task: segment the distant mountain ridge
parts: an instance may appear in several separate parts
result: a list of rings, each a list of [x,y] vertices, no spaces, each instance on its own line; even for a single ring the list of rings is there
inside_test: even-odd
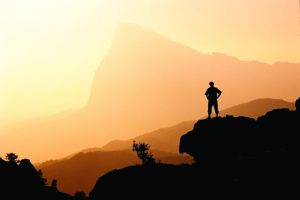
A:
[[[192,129],[196,121],[186,121],[173,126],[156,130],[139,136],[132,139],[123,141],[121,140],[116,140],[112,141],[105,145],[98,150],[105,151],[118,150],[125,149],[129,149],[131,145],[133,140],[146,142],[152,145],[152,147],[158,149],[169,152],[178,153],[178,149],[180,137],[186,132]],[[274,109],[287,108],[295,111],[295,105],[293,103],[278,99],[257,99],[252,101],[234,106],[224,110],[220,112],[221,116],[229,115],[240,116],[245,116],[253,118],[257,118],[265,113]]]
[[[221,113],[219,114],[224,116],[228,114],[229,115],[240,116],[244,116],[252,118],[256,118],[263,115],[268,112],[274,109],[278,109],[285,108],[292,110],[296,110],[295,105],[293,102],[288,102],[281,99],[275,99],[265,98],[263,99],[256,99],[252,101],[244,103],[225,109],[220,112]]]

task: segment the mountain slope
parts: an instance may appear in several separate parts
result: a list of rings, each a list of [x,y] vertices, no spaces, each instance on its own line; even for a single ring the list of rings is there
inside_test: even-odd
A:
[[[131,24],[122,24],[117,29],[111,48],[96,72],[88,104],[80,110],[75,111],[72,115],[61,118],[34,122],[0,131],[6,135],[0,137],[0,145],[2,150],[8,152],[16,152],[23,157],[30,157],[34,162],[66,156],[81,149],[103,145],[107,142],[117,138],[122,139],[132,138],[136,135],[163,127],[167,127],[180,122],[196,119],[206,114],[206,101],[204,94],[209,81],[213,80],[223,93],[220,99],[220,111],[224,108],[257,98],[283,98],[287,100],[294,99],[299,86],[300,64],[280,63],[269,64],[253,61],[242,61],[234,57],[218,53],[208,54],[203,54],[169,39],[154,32]]]
[[[257,99],[252,101],[234,106],[223,110],[220,113],[221,116],[229,115],[240,116],[245,116],[253,118],[256,118],[263,115],[269,111],[273,110],[274,109],[287,108],[291,110],[295,110],[295,106],[294,103],[285,101],[280,99]]]
[[[104,152],[96,151],[98,152],[79,153],[70,158],[63,159],[61,160],[57,160],[51,164],[51,163],[46,162],[46,164],[42,163],[36,167],[43,170],[43,176],[49,180],[49,182],[55,178],[58,182],[58,187],[60,191],[66,192],[72,195],[79,191],[84,191],[85,193],[89,193],[94,185],[98,177],[103,175],[108,172],[112,170],[125,167],[130,165],[134,165],[140,163],[136,153],[130,150],[125,150],[121,151],[112,151]],[[192,163],[192,158],[188,156],[184,156],[176,154],[169,153],[156,150],[153,150],[154,157],[164,163],[178,164],[185,163]]]
[[[170,127],[156,130],[152,132],[141,135],[132,139],[123,141],[121,140],[114,140],[103,146],[100,150],[105,151],[125,149],[129,149],[131,146],[133,140],[145,142],[150,144],[153,148],[175,153],[178,153],[178,149],[180,137],[185,133],[193,128],[195,121],[187,121]],[[295,110],[295,105],[292,103],[277,99],[258,99],[252,101],[235,106],[229,108],[220,112],[221,116],[229,115],[240,116],[245,116],[255,118],[265,113],[274,109],[285,108]]]
[[[179,140],[182,134],[183,134],[189,130],[191,130],[194,124],[194,121],[189,121],[187,122],[183,122],[174,126],[159,129],[139,136],[132,139],[127,140],[123,141],[121,140],[115,140],[110,142],[101,148],[99,148],[103,151],[119,150],[124,149],[128,149],[131,147],[133,140],[137,141],[138,142],[145,142],[151,145],[152,148],[158,149],[169,152],[178,153],[178,150]]]

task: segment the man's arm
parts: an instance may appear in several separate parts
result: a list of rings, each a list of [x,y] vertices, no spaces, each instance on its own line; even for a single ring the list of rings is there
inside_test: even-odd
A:
[[[218,89],[218,93],[216,94],[218,94],[217,98],[219,98],[221,95],[222,93],[223,92]]]
[[[208,99],[208,95],[209,93],[207,88],[207,91],[205,93],[206,98]]]

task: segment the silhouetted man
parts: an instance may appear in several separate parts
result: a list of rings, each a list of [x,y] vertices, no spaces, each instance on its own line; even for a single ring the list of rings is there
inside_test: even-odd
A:
[[[219,113],[218,106],[218,102],[217,100],[220,96],[222,92],[218,89],[219,88],[214,87],[214,83],[212,82],[209,83],[210,87],[207,90],[205,94],[208,100],[208,115],[209,119],[211,116],[212,108],[213,106],[215,111],[217,118]]]

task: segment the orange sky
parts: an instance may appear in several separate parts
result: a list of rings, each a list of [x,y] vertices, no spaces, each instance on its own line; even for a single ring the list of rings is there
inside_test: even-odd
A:
[[[259,60],[271,63],[277,61],[300,62],[300,46],[299,9],[298,0],[228,0],[224,1],[216,0],[144,0],[88,0],[16,0],[8,1],[0,0],[0,122],[0,126],[16,121],[43,115],[48,115],[70,109],[82,107],[87,101],[90,93],[90,89],[94,74],[101,60],[109,49],[115,28],[121,22],[132,22],[156,31],[174,40],[187,45],[203,53],[220,52],[235,56],[244,60]]]

